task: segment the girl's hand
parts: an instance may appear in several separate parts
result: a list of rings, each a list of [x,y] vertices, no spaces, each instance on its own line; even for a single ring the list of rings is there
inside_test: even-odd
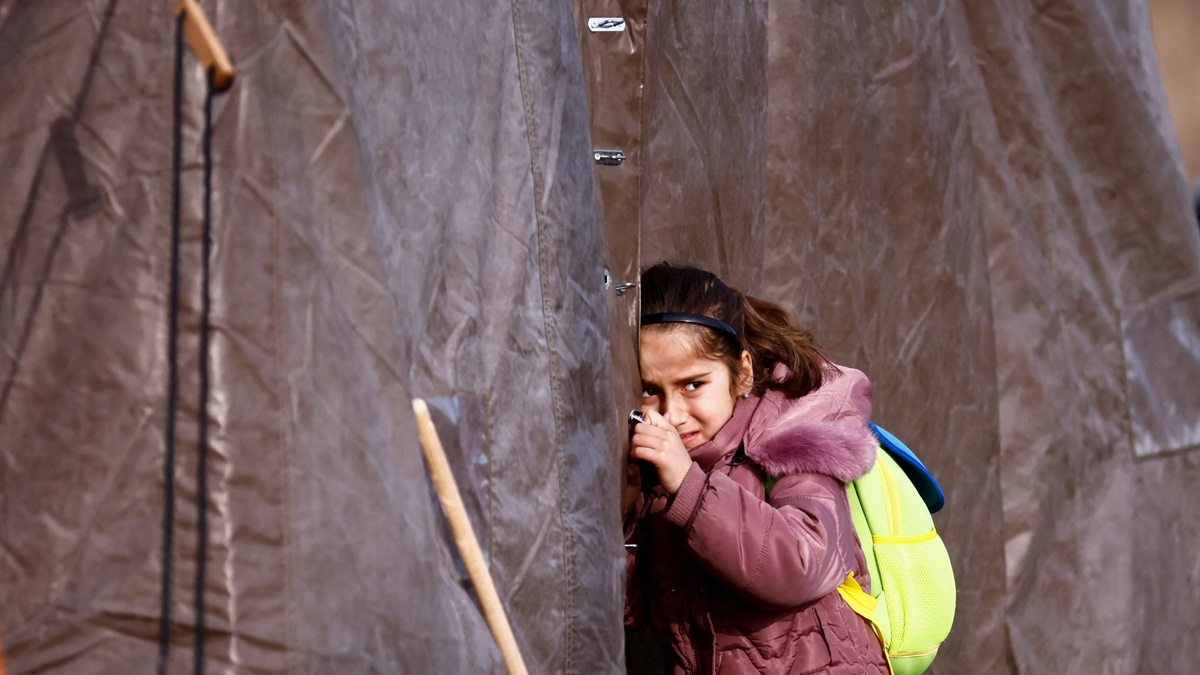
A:
[[[650,423],[640,423],[635,426],[631,444],[630,456],[632,460],[650,462],[658,472],[660,482],[667,493],[672,495],[677,492],[692,463],[691,459],[675,428],[668,419],[651,410],[642,410]]]

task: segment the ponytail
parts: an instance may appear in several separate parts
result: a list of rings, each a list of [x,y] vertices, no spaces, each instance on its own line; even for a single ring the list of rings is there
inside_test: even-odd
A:
[[[830,362],[809,332],[796,323],[790,313],[775,303],[748,295],[742,295],[744,311],[744,342],[754,361],[753,393],[760,396],[770,389],[780,390],[787,398],[798,398],[822,386],[824,367]],[[789,371],[780,378],[775,377],[776,364],[785,365]]]

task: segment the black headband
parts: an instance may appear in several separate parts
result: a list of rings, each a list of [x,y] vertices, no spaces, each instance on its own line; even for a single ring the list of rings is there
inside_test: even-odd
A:
[[[688,323],[702,325],[726,334],[738,342],[738,334],[730,325],[718,320],[707,316],[696,314],[667,312],[669,313],[648,314],[641,317],[641,326],[665,323]]]

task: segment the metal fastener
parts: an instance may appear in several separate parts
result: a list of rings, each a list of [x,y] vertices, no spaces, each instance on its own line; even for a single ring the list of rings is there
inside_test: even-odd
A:
[[[626,155],[620,150],[594,150],[594,156],[595,162],[599,164],[612,166],[619,165],[626,159]]]
[[[624,18],[611,17],[594,17],[588,19],[588,27],[591,32],[624,32],[626,24]]]

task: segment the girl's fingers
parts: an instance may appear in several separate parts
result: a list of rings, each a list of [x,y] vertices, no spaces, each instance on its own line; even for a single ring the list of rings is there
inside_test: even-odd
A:
[[[654,466],[659,475],[661,483],[668,494],[674,494],[678,490],[683,478],[691,464],[691,459],[676,430],[667,420],[650,410],[648,416],[649,422],[635,425],[630,446],[630,458],[636,461],[644,461]]]
[[[631,447],[643,447],[651,450],[666,451],[670,446],[671,437],[666,431],[647,425],[638,425],[631,439]]]
[[[643,413],[650,422],[652,426],[662,429],[667,430],[673,429],[673,426],[661,414],[651,409],[643,409]]]
[[[633,459],[647,461],[653,464],[658,464],[664,454],[659,443],[652,441],[645,441],[641,442],[635,441],[631,444],[630,457]]]
[[[648,425],[639,424],[635,428],[631,441],[630,455],[636,459],[646,460],[656,465],[662,464],[672,455],[678,455],[682,458],[687,456],[687,452],[674,429],[664,429]]]
[[[635,460],[648,461],[652,463],[657,463],[658,458],[662,456],[662,451],[644,444],[636,444],[631,448],[630,457]]]
[[[669,439],[673,436],[678,438],[678,434],[672,422],[652,409],[643,409],[643,413],[648,422],[635,425],[635,432],[646,433],[660,433],[664,439]]]

